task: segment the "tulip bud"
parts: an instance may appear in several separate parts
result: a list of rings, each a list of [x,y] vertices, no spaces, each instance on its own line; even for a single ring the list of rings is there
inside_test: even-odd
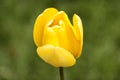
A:
[[[81,20],[78,15],[74,14],[73,17],[73,25],[71,24],[69,19],[68,18],[67,14],[63,11],[59,11],[54,8],[48,8],[38,16],[35,22],[34,26],[33,35],[34,41],[37,47],[37,52],[40,57],[46,62],[56,67],[68,67],[74,65],[76,61],[76,57],[77,59],[81,54],[83,43],[83,31],[82,24]]]

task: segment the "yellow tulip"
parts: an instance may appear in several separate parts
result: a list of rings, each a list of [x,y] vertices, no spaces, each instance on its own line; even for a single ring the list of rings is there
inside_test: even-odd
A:
[[[40,14],[37,18],[34,25],[33,35],[34,41],[37,47],[37,52],[40,57],[46,62],[56,67],[66,67],[73,66],[75,63],[76,62],[76,58],[80,57],[82,49],[83,43],[83,31],[82,24],[81,20],[79,16],[75,14],[73,16],[73,26],[70,22],[67,15],[64,11],[59,11],[54,8],[48,8]]]

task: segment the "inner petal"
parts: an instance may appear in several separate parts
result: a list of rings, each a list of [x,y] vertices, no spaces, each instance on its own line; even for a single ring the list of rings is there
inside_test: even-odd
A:
[[[45,45],[50,44],[56,46],[58,46],[59,45],[58,38],[54,30],[50,27],[48,27],[46,26],[43,33],[42,41],[42,45]]]
[[[58,38],[59,44],[59,46],[69,51],[70,51],[70,48],[69,39],[68,39],[66,34],[66,30],[65,30],[63,25],[59,24],[59,26],[57,25],[52,26],[52,28],[55,32]]]

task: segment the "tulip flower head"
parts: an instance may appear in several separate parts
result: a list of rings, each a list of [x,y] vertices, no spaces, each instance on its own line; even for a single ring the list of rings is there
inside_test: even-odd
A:
[[[34,41],[37,47],[37,52],[40,57],[46,62],[56,67],[67,67],[72,66],[76,63],[76,59],[80,57],[82,51],[83,41],[83,31],[82,24],[81,20],[79,16],[75,14],[73,16],[73,25],[71,24],[69,19],[68,18],[67,14],[63,11],[58,11],[57,9],[53,8],[48,8],[44,10],[37,18],[34,25],[33,35]]]

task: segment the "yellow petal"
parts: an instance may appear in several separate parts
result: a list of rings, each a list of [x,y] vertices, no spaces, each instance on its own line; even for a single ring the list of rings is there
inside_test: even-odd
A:
[[[49,25],[51,27],[55,26],[54,27],[56,26],[57,27],[56,25],[58,25],[59,26],[63,28],[57,28],[54,28],[54,29],[57,34],[59,39],[59,43],[60,47],[61,47],[68,50],[76,57],[79,53],[79,40],[77,36],[77,34],[74,28],[71,24],[68,18],[68,17],[64,11],[61,11],[57,13],[50,19],[49,23],[50,22],[52,23],[46,25]],[[63,41],[65,43],[62,43],[62,41]],[[62,24],[59,23],[62,22]],[[64,29],[65,30],[61,29],[64,28]],[[64,41],[62,40],[66,40]]]
[[[73,54],[75,58],[79,53],[79,40],[78,40],[73,32],[74,30],[74,28],[70,28],[67,24],[67,23],[64,22],[60,25],[63,26],[64,26],[66,38],[64,39],[66,39],[67,47],[68,48],[64,48],[68,50],[72,53],[72,56]],[[64,45],[63,43],[62,45]],[[72,31],[72,29],[73,29],[73,30]]]
[[[57,46],[59,45],[58,38],[55,32],[53,32],[55,31],[50,28],[52,27],[48,27],[46,26],[43,33],[42,40],[42,45],[47,45],[48,44],[52,45]]]
[[[59,46],[67,50],[71,49],[70,48],[69,39],[68,39],[63,25],[61,23],[58,27],[58,25],[53,26],[52,28],[55,32],[58,38],[59,44]],[[62,21],[61,20],[61,22],[62,22]]]
[[[38,16],[35,22],[34,27],[33,35],[35,44],[38,46],[41,46],[42,42],[42,37],[44,26],[49,19],[55,14],[58,12],[55,8],[47,8],[43,13]]]
[[[74,13],[73,20],[73,25],[79,39],[79,40],[82,39],[83,39],[83,31],[82,22],[79,16],[75,14]]]
[[[81,54],[83,43],[83,31],[82,22],[79,16],[75,14],[74,14],[73,18],[73,22],[74,28],[77,34],[77,36],[79,40],[80,44],[79,43],[80,46],[79,53],[76,57],[78,58]]]
[[[66,29],[68,30],[70,35],[72,35],[70,34],[74,35],[74,36],[77,40],[78,38],[77,34],[74,28],[70,22],[68,17],[66,13],[64,11],[60,11],[54,15],[50,20],[53,21],[51,25],[51,26],[54,25],[58,25],[60,20],[62,20],[65,24]]]
[[[51,45],[44,45],[46,46],[39,47],[37,48],[37,52],[40,57],[46,62],[49,64],[50,64],[56,67],[68,67],[74,65],[76,61],[72,54],[66,50],[60,47],[56,47]]]

